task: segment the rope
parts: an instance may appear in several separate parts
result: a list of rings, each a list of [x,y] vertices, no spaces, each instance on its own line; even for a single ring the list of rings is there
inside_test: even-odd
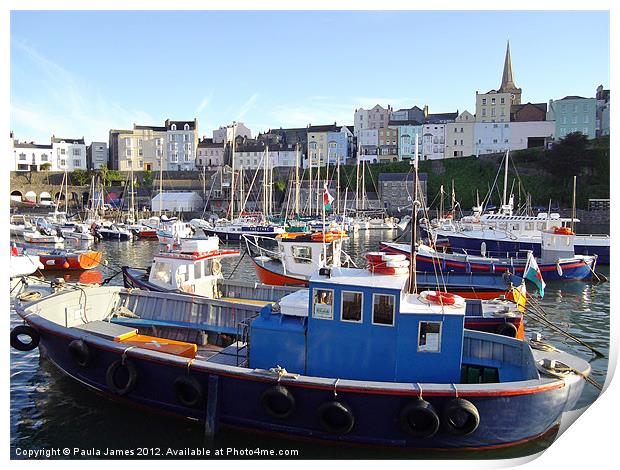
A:
[[[235,266],[232,271],[227,278],[228,279],[230,279],[233,275],[240,264],[245,255],[246,255],[247,251],[244,251],[239,260]]]

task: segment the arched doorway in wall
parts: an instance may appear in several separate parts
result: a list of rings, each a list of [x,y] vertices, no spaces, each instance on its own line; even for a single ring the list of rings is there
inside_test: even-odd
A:
[[[17,202],[21,202],[22,200],[23,195],[22,195],[21,191],[15,190],[11,192],[10,196],[10,200],[13,201]]]

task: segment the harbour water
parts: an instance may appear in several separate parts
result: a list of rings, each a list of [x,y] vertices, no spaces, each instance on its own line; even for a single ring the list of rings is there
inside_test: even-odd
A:
[[[213,440],[205,440],[203,423],[186,421],[127,406],[97,394],[62,374],[36,350],[29,352],[10,351],[11,451],[12,458],[24,458],[27,451],[58,449],[59,455],[38,454],[39,458],[208,458],[354,458],[506,458],[523,456],[541,451],[552,443],[553,436],[516,447],[472,453],[466,452],[436,453],[344,446],[294,440],[283,437],[264,436],[223,428]],[[536,323],[534,319],[526,317],[526,335],[539,330],[546,342],[590,360],[593,379],[602,384],[605,380],[608,365],[609,339],[610,283],[596,284],[576,282],[572,283],[548,283],[544,298],[540,302],[551,321],[604,353],[605,357],[597,358],[587,349]],[[97,267],[103,278],[110,277],[124,265],[147,267],[159,246],[156,241],[137,240],[130,242],[101,242],[95,246],[103,252],[108,264]],[[364,252],[378,249],[379,241],[392,239],[393,233],[373,231],[354,236],[345,242],[344,250],[361,263]],[[223,259],[223,273],[227,277],[233,272],[236,279],[254,281],[255,275],[250,260],[246,257]],[[587,383],[577,407],[585,407],[594,401],[600,392]],[[11,311],[11,327],[20,323],[16,314]],[[111,279],[110,284],[122,285],[121,274]],[[608,277],[608,267],[604,266],[598,269]],[[219,449],[222,455],[215,455]]]

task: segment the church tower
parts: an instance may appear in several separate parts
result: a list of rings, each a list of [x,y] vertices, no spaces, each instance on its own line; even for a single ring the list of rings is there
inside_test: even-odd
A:
[[[501,86],[498,91],[501,93],[511,93],[512,97],[512,104],[521,104],[521,96],[522,90],[515,85],[513,76],[511,60],[509,41],[508,40],[507,45],[503,73]]]

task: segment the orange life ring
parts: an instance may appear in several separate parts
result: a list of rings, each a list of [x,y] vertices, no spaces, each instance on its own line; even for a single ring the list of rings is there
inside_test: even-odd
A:
[[[568,227],[556,227],[555,226],[554,231],[555,234],[572,235],[574,234],[573,230]]]
[[[439,291],[435,291],[435,292],[427,295],[425,300],[435,303],[445,305],[454,305],[456,301],[456,295],[451,293]]]

